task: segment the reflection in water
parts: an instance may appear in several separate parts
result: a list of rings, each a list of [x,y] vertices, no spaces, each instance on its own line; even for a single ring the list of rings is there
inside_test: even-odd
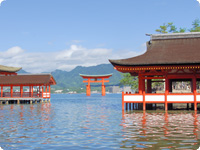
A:
[[[39,129],[40,129],[40,133],[44,132],[45,128],[44,126],[45,126],[50,119],[50,112],[51,106],[48,102],[44,104],[30,105],[1,105],[0,108],[1,111],[0,116],[0,124],[1,122],[0,131],[0,142],[2,147],[4,147],[2,145],[7,145],[6,149],[13,147],[13,144],[19,144],[30,143],[30,137],[31,137],[33,141],[33,137],[35,137],[34,143],[40,142],[35,138],[39,135],[34,135],[35,132]],[[25,148],[29,148],[23,145],[22,149]],[[42,137],[45,138],[49,138],[47,137]]]
[[[93,95],[89,98],[84,94],[76,94],[72,95],[66,94],[54,94],[51,103],[36,104],[28,105],[0,105],[0,147],[6,150],[9,149],[15,149],[19,150],[26,149],[75,149],[118,149],[122,148],[129,149],[191,149],[197,149],[200,144],[199,122],[200,118],[200,114],[189,112],[182,113],[178,112],[167,112],[169,113],[155,111],[139,112],[124,112],[122,117],[121,104],[121,95],[107,94],[104,98],[100,95]]]
[[[52,98],[51,104],[49,103],[26,105],[3,105],[2,110],[0,110],[0,122],[3,122],[0,125],[0,146],[5,149],[67,149],[119,149],[120,145],[118,140],[122,138],[121,133],[122,127],[118,125],[121,120],[121,109],[115,106],[121,106],[111,102],[117,99],[110,97],[110,99],[106,99],[99,96],[92,98],[92,96],[83,98],[78,95],[62,95],[54,101]],[[121,95],[118,102],[116,103],[121,102]],[[66,96],[63,98],[61,97]]]
[[[186,112],[183,113],[179,112],[153,112],[123,112],[123,117],[122,123],[124,135],[124,139],[122,142],[123,146],[121,147],[125,148],[148,149],[197,149],[199,146],[200,139],[199,127],[199,123],[200,115],[195,112],[190,113]]]

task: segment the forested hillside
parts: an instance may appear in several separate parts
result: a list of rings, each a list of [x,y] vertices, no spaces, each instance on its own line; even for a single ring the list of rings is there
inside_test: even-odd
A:
[[[120,80],[122,79],[122,75],[117,71],[115,70],[111,64],[102,64],[100,65],[88,67],[77,66],[77,67],[70,71],[69,72],[60,70],[56,70],[52,72],[51,73],[55,79],[57,83],[57,85],[52,86],[52,89],[53,91],[58,90],[62,90],[65,92],[71,91],[71,90],[75,91],[80,92],[81,90],[85,92],[85,89],[86,83],[83,83],[83,79],[81,78],[79,74],[88,74],[93,75],[108,74],[113,73],[113,74],[109,79],[109,83],[105,83],[105,85],[119,85]],[[101,88],[101,84],[93,83],[93,88]],[[21,70],[17,73],[29,73],[24,70]]]
[[[57,70],[53,71],[52,74],[54,77],[57,83],[57,85],[51,87],[57,89],[61,89],[68,90],[66,89],[73,90],[77,90],[80,88],[85,88],[86,83],[83,83],[83,79],[81,78],[79,74],[88,74],[93,75],[108,74],[113,73],[112,77],[109,78],[110,83],[106,83],[106,85],[119,85],[119,81],[121,80],[122,76],[118,71],[114,70],[112,65],[110,64],[102,64],[100,65],[88,67],[77,66],[76,68],[68,72],[67,71]],[[100,85],[95,83],[92,85]]]

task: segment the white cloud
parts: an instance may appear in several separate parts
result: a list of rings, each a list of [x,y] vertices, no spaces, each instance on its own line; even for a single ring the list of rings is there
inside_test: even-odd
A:
[[[76,67],[77,66],[92,66],[104,63],[109,63],[108,59],[119,59],[132,57],[140,54],[144,52],[144,45],[141,46],[141,50],[138,52],[131,51],[129,50],[125,50],[115,51],[111,49],[101,48],[88,49],[84,47],[77,45],[71,45],[68,49],[60,51],[54,52],[37,52],[31,53],[26,50],[26,51],[21,48],[17,46],[9,49],[3,52],[0,52],[0,64],[8,66],[21,67],[25,70],[32,73],[49,72],[53,71],[56,69],[64,70],[69,71]]]
[[[200,0],[198,0],[196,1],[199,2],[200,5]]]
[[[1,7],[1,3],[6,0],[0,0],[0,5]]]
[[[15,47],[13,47],[9,49],[5,52],[0,52],[0,56],[6,58],[14,57],[19,55],[20,54],[24,52],[24,50],[17,46]]]

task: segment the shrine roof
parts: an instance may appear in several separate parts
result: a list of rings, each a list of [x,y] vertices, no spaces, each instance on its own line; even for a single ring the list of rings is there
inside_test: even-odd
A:
[[[97,78],[108,77],[112,76],[112,72],[111,74],[105,74],[97,75],[93,75],[79,74],[79,75],[84,78]]]
[[[52,75],[50,74],[18,74],[20,75],[4,76],[0,76],[0,84],[3,85],[42,85],[46,84],[55,85],[56,83],[56,82]]]
[[[11,73],[16,72],[22,69],[21,67],[12,67],[0,65],[0,72],[13,72]]]
[[[124,59],[113,60],[109,60],[112,65],[117,66],[145,66],[172,65],[185,65],[200,64],[200,32],[194,32],[190,33],[184,33],[162,34],[156,34],[150,35],[151,37],[150,41],[146,42],[147,47],[147,51],[143,54],[135,57]]]

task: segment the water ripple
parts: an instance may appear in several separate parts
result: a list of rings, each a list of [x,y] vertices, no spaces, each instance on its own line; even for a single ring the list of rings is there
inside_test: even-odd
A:
[[[146,112],[121,112],[121,94],[110,94],[103,97],[101,95],[95,94],[90,97],[85,96],[85,94],[70,95],[64,94],[56,94],[52,96],[51,103],[36,104],[30,105],[0,105],[0,145],[4,150],[11,149],[60,149],[107,149],[148,149],[152,150],[159,149],[197,149],[200,144],[200,134],[199,130],[200,126],[200,114],[192,112],[167,112],[169,113],[152,111]]]

